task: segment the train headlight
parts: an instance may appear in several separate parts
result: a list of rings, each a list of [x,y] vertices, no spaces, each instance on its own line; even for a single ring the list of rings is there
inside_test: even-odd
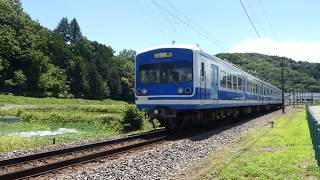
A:
[[[191,88],[185,88],[185,92],[186,94],[190,94],[192,92]]]
[[[178,88],[177,90],[178,94],[183,94],[184,90],[183,88]]]
[[[140,89],[136,89],[138,90],[136,91],[139,96],[141,94],[141,90]]]
[[[148,90],[147,92],[147,89],[143,89],[142,92],[142,94],[147,94]]]

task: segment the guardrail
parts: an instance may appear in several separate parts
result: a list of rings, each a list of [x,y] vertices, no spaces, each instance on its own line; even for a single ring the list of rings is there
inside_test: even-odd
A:
[[[314,151],[315,151],[315,158],[317,161],[317,165],[320,166],[320,125],[316,120],[315,118],[310,111],[308,104],[306,109],[307,117],[307,118],[309,129],[312,142]]]

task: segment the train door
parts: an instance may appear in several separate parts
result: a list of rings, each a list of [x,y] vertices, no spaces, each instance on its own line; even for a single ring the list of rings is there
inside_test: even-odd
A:
[[[200,80],[200,94],[201,104],[203,104],[205,99],[206,99],[206,74],[205,65],[204,61],[201,61]]]
[[[210,92],[211,99],[216,100],[218,99],[218,67],[216,65],[212,64],[211,65],[211,86],[210,90],[211,88],[211,94]]]

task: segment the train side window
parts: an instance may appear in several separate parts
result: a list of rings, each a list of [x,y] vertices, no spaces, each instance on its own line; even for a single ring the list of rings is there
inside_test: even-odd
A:
[[[238,91],[242,91],[243,87],[242,86],[242,78],[240,77],[238,77]]]
[[[255,83],[251,82],[251,93],[254,93],[254,84]]]
[[[226,88],[226,84],[228,83],[226,83],[227,79],[226,76],[226,72],[221,70],[220,73],[220,86],[224,88]]]
[[[232,89],[232,75],[228,73],[227,74],[227,87],[228,89]]]
[[[204,79],[204,75],[205,71],[204,66],[204,62],[201,62],[201,78],[202,82]]]
[[[254,95],[255,91],[255,85],[256,84],[252,83],[252,92]]]
[[[232,88],[233,90],[237,90],[237,76],[233,75],[232,76]]]

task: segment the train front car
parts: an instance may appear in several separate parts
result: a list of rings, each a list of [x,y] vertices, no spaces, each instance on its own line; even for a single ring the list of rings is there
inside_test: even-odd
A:
[[[189,110],[194,107],[188,103],[193,99],[195,92],[194,77],[196,73],[194,71],[195,67],[194,58],[198,55],[199,49],[190,47],[174,46],[167,46],[163,47],[151,49],[140,53],[136,56],[136,81],[135,86],[136,104],[139,109],[145,109],[151,119],[158,119],[161,124],[167,128],[172,129],[182,125],[182,121],[179,119],[182,112]]]

